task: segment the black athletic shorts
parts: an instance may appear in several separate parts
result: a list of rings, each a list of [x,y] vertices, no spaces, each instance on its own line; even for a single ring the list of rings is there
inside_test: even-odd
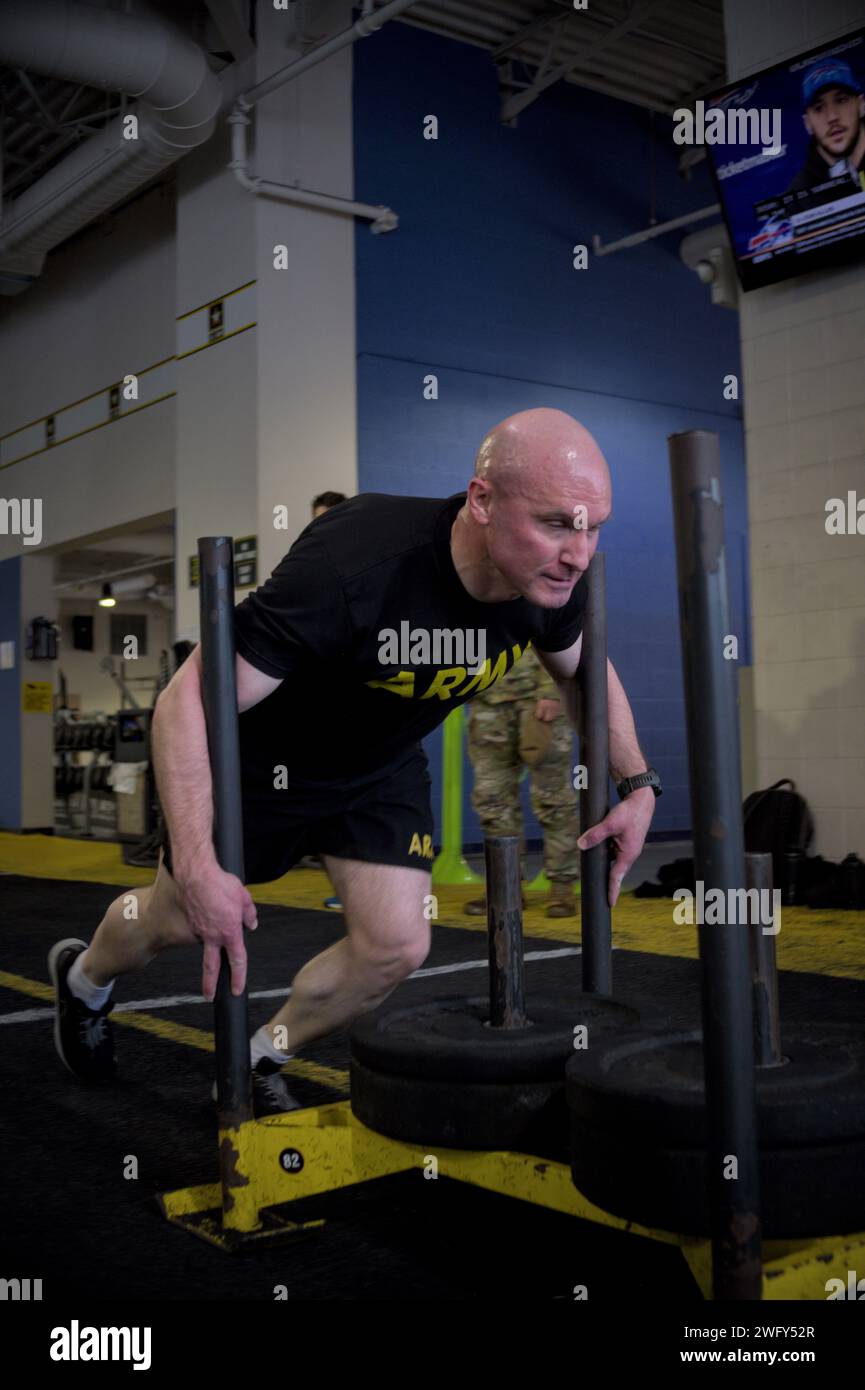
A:
[[[347,781],[338,786],[320,784],[289,787],[259,799],[243,798],[244,882],[263,883],[279,878],[307,854],[321,854],[379,864],[429,869],[432,861],[433,820],[430,797],[431,780],[424,755],[418,754],[396,768],[355,782]],[[164,864],[171,871],[171,852],[166,831],[163,843]]]

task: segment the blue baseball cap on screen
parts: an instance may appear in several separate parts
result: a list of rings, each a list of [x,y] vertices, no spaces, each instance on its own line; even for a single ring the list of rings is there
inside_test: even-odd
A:
[[[818,92],[828,87],[837,86],[846,88],[857,94],[861,92],[861,87],[848,63],[839,59],[834,58],[821,60],[807,71],[803,79],[802,90],[802,100],[805,107],[811,104]]]

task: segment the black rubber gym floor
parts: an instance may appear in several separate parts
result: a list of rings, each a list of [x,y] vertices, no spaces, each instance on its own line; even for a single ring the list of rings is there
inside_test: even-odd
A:
[[[0,1163],[2,1273],[42,1280],[44,1300],[79,1295],[98,1300],[273,1300],[275,1285],[285,1285],[289,1299],[572,1299],[575,1285],[586,1284],[592,1301],[629,1300],[700,1303],[700,1295],[678,1251],[443,1179],[427,1181],[417,1171],[292,1204],[298,1218],[324,1217],[326,1225],[283,1245],[228,1256],[164,1222],[153,1199],[157,1192],[217,1179],[215,1108],[210,1099],[214,1055],[194,1044],[118,1026],[119,1081],[109,1088],[85,1089],[64,1071],[54,1052],[46,1003],[8,982],[0,991],[0,1082],[3,1112]],[[22,981],[47,983],[46,955],[55,939],[78,935],[87,941],[117,890],[116,886],[7,876],[0,879],[2,970]],[[287,988],[302,963],[343,935],[342,918],[333,914],[259,905],[260,930],[250,939],[250,992]],[[699,1019],[697,962],[619,950],[614,955],[615,993],[651,1018],[685,1026]],[[781,1019],[861,1020],[865,982],[788,972],[780,974]],[[117,1003],[199,995],[200,951],[196,948],[165,955],[118,987]],[[405,1003],[450,994],[484,992],[483,965],[406,981],[395,997]],[[485,935],[436,924],[427,970],[485,960]],[[553,955],[526,965],[527,993],[579,991],[579,955]],[[147,1016],[202,1032],[211,1031],[213,1011],[203,1002],[144,1008]],[[347,1073],[349,1044],[343,1033],[304,1050],[302,1059]],[[290,1083],[304,1105],[343,1097],[349,1089],[292,1077]],[[250,998],[253,1029],[273,1014],[277,1000]],[[531,938],[528,950],[561,953],[561,943]],[[137,1160],[138,1178],[125,1177],[131,1156]]]

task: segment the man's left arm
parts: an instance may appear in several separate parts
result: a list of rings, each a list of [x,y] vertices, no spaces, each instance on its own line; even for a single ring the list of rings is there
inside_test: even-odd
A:
[[[614,906],[620,892],[622,881],[641,851],[654,813],[655,795],[651,787],[635,790],[614,806],[602,821],[586,830],[578,840],[578,848],[586,850],[611,839],[616,850],[609,876],[609,902]],[[639,746],[632,712],[625,692],[612,663],[607,660],[610,773],[615,783],[647,770],[648,763]],[[561,693],[564,709],[573,727],[579,733],[579,692],[577,674],[582,640],[581,636],[574,645],[564,651],[551,653],[538,652],[538,656],[553,677]]]

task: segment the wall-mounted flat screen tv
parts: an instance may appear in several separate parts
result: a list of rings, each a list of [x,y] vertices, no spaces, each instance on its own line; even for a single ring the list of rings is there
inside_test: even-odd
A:
[[[717,186],[742,286],[746,290],[865,256],[865,28],[751,76],[696,105],[690,139],[704,141]]]

